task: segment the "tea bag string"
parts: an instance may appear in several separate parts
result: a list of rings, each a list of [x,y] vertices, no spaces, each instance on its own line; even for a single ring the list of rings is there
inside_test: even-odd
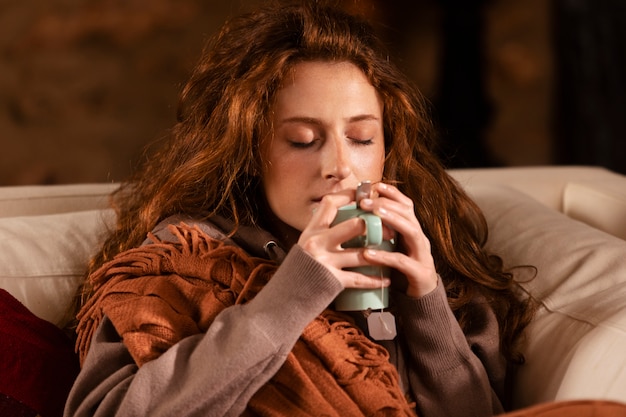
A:
[[[383,314],[384,310],[384,309],[381,305],[379,313],[382,313],[378,315],[378,319],[386,332],[390,334],[392,330],[389,327],[387,323],[383,318],[382,312]],[[381,300],[385,299],[384,298],[384,288],[383,279],[384,281],[383,271],[381,267],[380,271],[381,285],[380,290],[381,288]]]

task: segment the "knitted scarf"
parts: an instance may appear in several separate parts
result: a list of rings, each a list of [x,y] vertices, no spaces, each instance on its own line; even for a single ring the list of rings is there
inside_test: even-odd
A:
[[[136,363],[140,366],[158,357],[169,348],[186,337],[205,332],[219,312],[232,305],[248,302],[263,288],[278,267],[274,262],[250,256],[240,248],[212,238],[197,227],[191,227],[184,224],[168,226],[178,242],[165,242],[150,234],[151,243],[122,253],[104,265],[90,277],[96,293],[79,312],[77,349],[83,362],[94,333],[104,314],[111,320]],[[348,316],[327,309],[308,325],[280,369],[251,399],[244,415],[288,416],[405,416],[414,415],[399,386],[397,372],[389,360],[386,350],[366,337]]]

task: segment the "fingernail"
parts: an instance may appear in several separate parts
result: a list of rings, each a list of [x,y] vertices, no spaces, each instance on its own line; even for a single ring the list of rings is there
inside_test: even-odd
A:
[[[371,206],[373,203],[372,199],[368,198],[367,198],[360,200],[360,206],[363,207],[367,206]]]
[[[373,249],[367,249],[366,252],[368,256],[372,256],[372,257],[377,255],[377,251]]]

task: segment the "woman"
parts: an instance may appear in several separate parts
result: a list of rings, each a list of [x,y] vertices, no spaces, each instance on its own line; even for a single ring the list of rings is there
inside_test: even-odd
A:
[[[388,60],[369,26],[339,11],[313,2],[304,5],[276,6],[231,20],[208,45],[181,96],[178,120],[169,143],[114,195],[119,223],[93,261],[85,285],[77,330],[82,370],[67,402],[66,415],[366,415],[479,416],[501,413],[507,364],[521,361],[514,344],[533,313],[528,301],[518,300],[515,280],[480,246],[486,238],[486,224],[479,210],[445,171],[432,152],[430,127],[422,99]],[[371,341],[359,315],[335,312],[332,301],[345,288],[378,288],[391,286],[391,311],[397,320],[397,335],[393,340]],[[374,194],[361,202],[361,207],[382,217],[386,236],[398,238],[397,252],[341,248],[341,243],[364,232],[358,218],[330,227],[339,207],[354,201],[357,183],[372,180]],[[391,279],[367,276],[344,269],[362,265],[383,265],[394,269]]]

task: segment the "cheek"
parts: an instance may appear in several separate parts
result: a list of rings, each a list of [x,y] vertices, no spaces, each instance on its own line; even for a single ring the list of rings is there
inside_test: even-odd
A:
[[[263,188],[269,204],[273,211],[277,211],[282,207],[288,206],[293,198],[294,193],[299,189],[298,185],[302,180],[303,168],[301,163],[295,163],[287,157],[272,159],[265,168],[262,173],[263,179]]]
[[[275,216],[286,224],[298,230],[302,231],[310,219],[311,215],[308,211],[307,205],[303,203],[302,195],[298,191],[302,189],[302,182],[297,180],[294,176],[289,176],[283,172],[284,175],[276,175],[264,183],[265,198],[270,209]]]
[[[378,160],[378,170],[380,178],[378,178],[382,180],[383,176],[386,158],[386,155],[383,148],[380,156]]]
[[[275,190],[278,190],[289,186],[289,184],[298,182],[298,177],[302,177],[307,167],[304,161],[283,154],[282,157],[274,158],[269,161],[262,174],[265,188],[271,188]]]
[[[366,155],[360,155],[354,163],[355,169],[357,176],[362,179],[366,178],[374,181],[378,181],[382,180],[385,161],[384,149],[381,148],[375,152],[369,153]]]

